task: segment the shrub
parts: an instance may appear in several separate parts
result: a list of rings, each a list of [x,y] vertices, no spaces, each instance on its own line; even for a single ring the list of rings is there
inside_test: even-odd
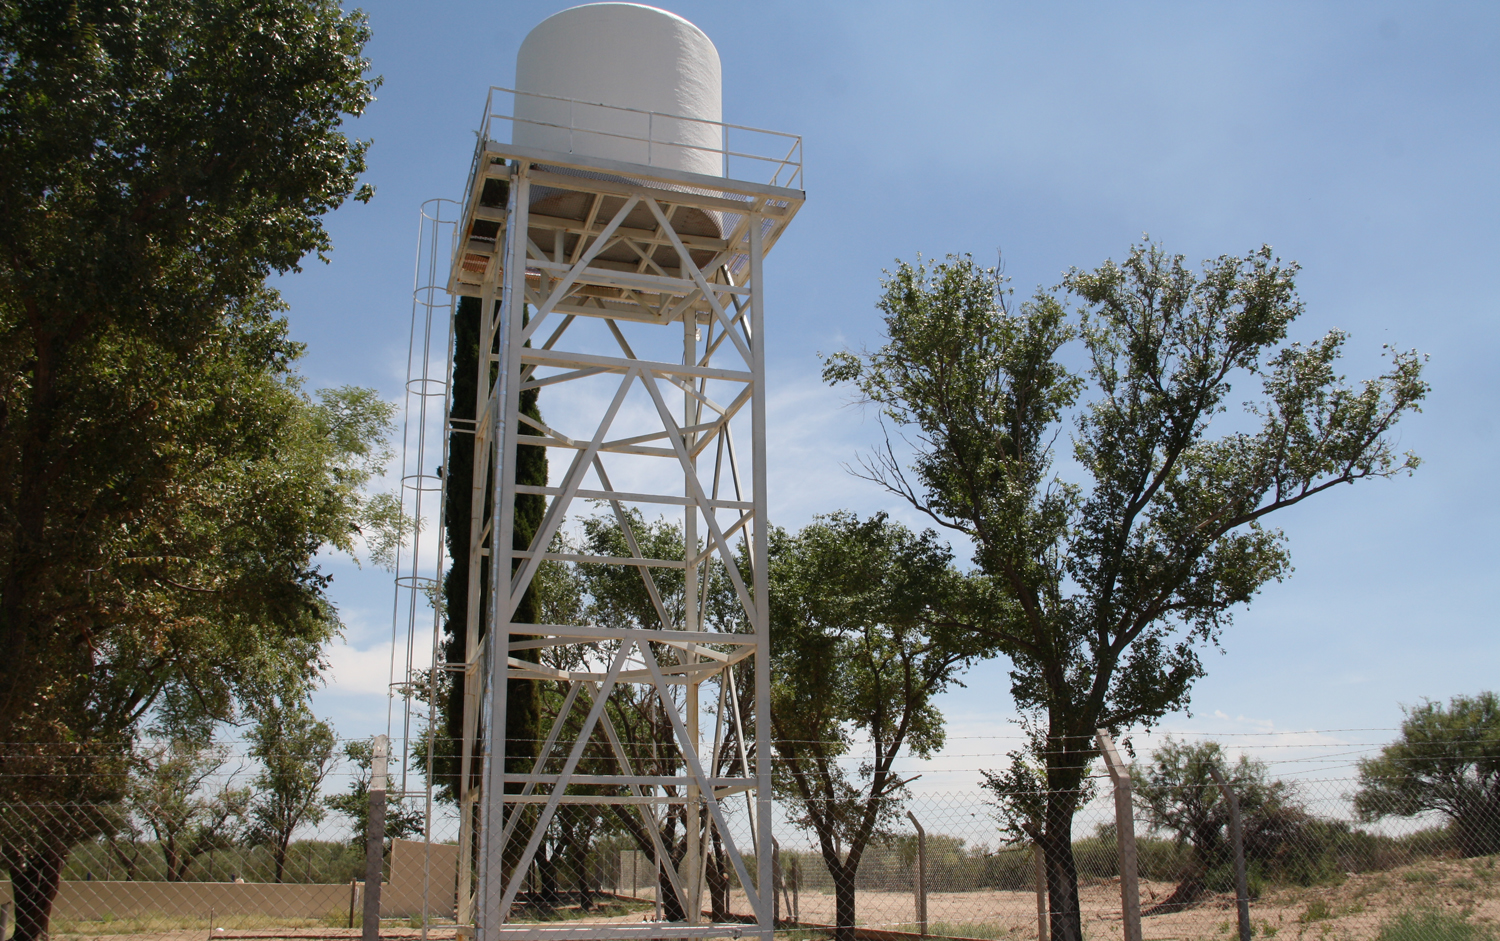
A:
[[[1495,934],[1493,929],[1470,922],[1467,915],[1431,909],[1404,912],[1382,925],[1376,941],[1493,941]]]

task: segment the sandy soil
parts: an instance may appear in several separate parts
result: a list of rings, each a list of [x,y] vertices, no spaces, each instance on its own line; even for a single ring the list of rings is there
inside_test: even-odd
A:
[[[1367,941],[1376,937],[1382,924],[1403,912],[1426,908],[1468,915],[1475,922],[1500,926],[1500,860],[1492,857],[1474,860],[1428,861],[1386,872],[1348,875],[1340,885],[1279,889],[1251,902],[1251,920],[1257,938],[1279,937],[1292,941]],[[929,925],[951,935],[1024,939],[1036,937],[1036,898],[1033,892],[980,891],[928,894]],[[1143,918],[1143,937],[1149,941],[1176,939],[1229,939],[1236,936],[1237,917],[1232,894],[1216,895],[1185,911]],[[1097,939],[1118,937],[1121,930],[1119,880],[1105,880],[1080,885],[1086,937]],[[909,893],[860,892],[857,899],[858,920],[863,926],[915,931],[914,900]],[[833,916],[833,896],[804,894],[798,899],[801,922],[830,923]],[[1171,894],[1171,883],[1142,883],[1142,909]]]
[[[1386,872],[1347,875],[1339,885],[1277,889],[1250,903],[1256,938],[1290,941],[1374,941],[1382,924],[1403,912],[1432,908],[1466,916],[1479,923],[1500,927],[1500,856],[1471,860],[1430,860]],[[1031,891],[979,891],[928,894],[928,915],[932,935],[1029,940],[1037,935],[1036,898]],[[1146,941],[1235,940],[1236,916],[1232,895],[1217,895],[1181,912],[1144,918],[1143,934]],[[1095,941],[1119,937],[1121,928],[1118,880],[1102,880],[1080,885],[1086,938]],[[862,926],[915,932],[914,900],[908,892],[860,891],[857,900],[858,921]],[[324,939],[338,941],[360,937],[360,930],[308,926],[214,931],[213,939]],[[140,930],[128,933],[90,925],[96,930],[55,935],[73,941],[118,941],[123,937],[169,941],[208,941],[204,929]],[[833,919],[833,895],[803,892],[798,899],[798,918],[805,924],[829,924]],[[1172,884],[1151,882],[1140,885],[1143,909],[1172,892]],[[383,925],[381,936],[399,941],[414,941],[422,935],[418,929]],[[650,920],[650,912],[566,923],[579,925]],[[454,941],[454,927],[429,927],[430,941]],[[749,912],[745,897],[737,893],[731,905],[736,912]]]

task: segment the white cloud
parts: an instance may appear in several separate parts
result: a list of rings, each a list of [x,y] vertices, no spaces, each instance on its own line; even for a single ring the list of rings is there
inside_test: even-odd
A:
[[[387,693],[390,674],[392,644],[388,641],[362,650],[345,643],[335,643],[325,652],[330,666],[325,672],[328,690],[343,695],[378,695],[383,699]]]

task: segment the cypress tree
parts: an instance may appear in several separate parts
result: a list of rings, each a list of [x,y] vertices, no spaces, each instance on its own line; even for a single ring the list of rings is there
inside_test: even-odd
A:
[[[451,433],[447,474],[449,483],[444,523],[451,567],[444,580],[443,590],[446,613],[443,650],[448,664],[462,663],[465,657],[465,628],[468,620],[470,526],[472,510],[472,479],[475,456],[473,426],[477,396],[481,301],[466,296],[459,301],[455,319],[452,412],[455,428]],[[457,671],[448,673],[449,685],[440,704],[440,726],[434,754],[434,781],[448,800],[456,799],[462,737],[466,674]],[[534,682],[519,682],[507,684],[507,771],[528,773],[538,748],[540,713],[539,690]],[[519,493],[515,499],[513,547],[521,551],[529,546],[545,511],[545,497]],[[517,485],[545,486],[547,482],[547,455],[544,447],[523,445],[514,450]],[[515,611],[514,622],[536,623],[539,614],[535,588],[528,588]],[[521,392],[520,413],[540,422],[536,389]],[[480,605],[489,604],[488,566],[480,566]],[[486,480],[484,518],[490,516],[494,469]],[[537,661],[538,651],[520,651],[517,657]],[[503,191],[486,201],[504,204]],[[491,367],[489,381],[494,382],[497,367]]]

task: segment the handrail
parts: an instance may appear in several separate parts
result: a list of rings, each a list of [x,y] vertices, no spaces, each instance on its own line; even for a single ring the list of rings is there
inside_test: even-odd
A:
[[[495,86],[491,86],[487,96],[484,115],[480,127],[480,144],[490,139],[494,121],[509,121],[513,129],[518,124],[562,130],[569,132],[569,153],[573,148],[573,135],[584,134],[647,144],[647,165],[655,166],[656,145],[673,149],[718,154],[722,178],[731,179],[731,159],[749,160],[774,166],[768,184],[790,188],[802,185],[802,138],[798,135],[726,122],[589,101]],[[496,93],[518,96],[568,103],[570,108],[568,125],[520,117],[495,110]],[[641,116],[647,121],[644,135],[579,127],[573,122],[574,105]],[[720,145],[716,147],[673,140],[657,140],[655,132],[657,118],[717,129]],[[749,133],[753,144],[755,134],[791,142],[783,154],[779,147],[773,154],[748,150],[732,150],[729,146],[730,130]],[[783,173],[787,174],[786,182],[780,181]]]

